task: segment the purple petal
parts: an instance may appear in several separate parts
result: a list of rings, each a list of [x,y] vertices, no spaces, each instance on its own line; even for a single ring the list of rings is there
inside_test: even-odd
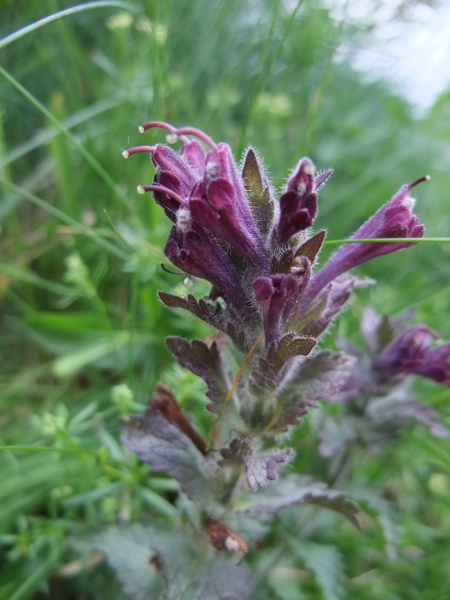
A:
[[[243,309],[243,293],[235,270],[227,253],[211,235],[200,226],[193,223],[191,228],[184,231],[178,226],[172,227],[164,252],[171,262],[187,274],[207,280],[230,302]]]
[[[417,325],[395,339],[379,356],[375,364],[376,369],[384,375],[388,376],[403,373],[415,373],[432,379],[450,388],[450,343],[434,346],[432,341],[439,337],[436,333],[424,325]]]
[[[287,184],[286,191],[280,198],[280,214],[276,232],[278,242],[281,244],[287,243],[292,236],[312,225],[317,214],[317,195],[315,192],[314,166],[312,162],[309,158],[302,158],[299,162],[293,174]],[[324,182],[326,177],[319,179],[319,185]]]
[[[189,203],[194,220],[225,240],[247,260],[252,264],[263,268],[267,261],[267,254],[251,211],[245,190],[243,180],[238,170],[230,149],[226,144],[219,144],[216,150],[210,151],[206,156],[203,181],[192,189]]]
[[[184,144],[181,148],[180,153],[185,158],[192,169],[200,180],[203,176],[205,164],[205,160],[206,154],[201,143],[196,140],[192,140],[189,144]]]
[[[309,278],[310,268],[309,260],[305,259],[308,263],[305,267],[303,274],[299,276],[282,274],[278,274],[267,277],[261,277],[253,282],[253,286],[256,300],[261,303],[264,323],[266,345],[268,346],[273,342],[278,340],[282,333],[283,327],[303,290]]]
[[[424,236],[424,226],[420,224],[416,216],[412,214],[414,200],[410,194],[411,188],[428,178],[423,178],[408,185],[403,186],[395,196],[378,210],[371,218],[358,229],[351,239],[402,238],[419,238]],[[305,306],[314,299],[321,290],[331,281],[340,275],[356,266],[375,258],[416,244],[413,242],[404,242],[394,243],[388,242],[386,243],[355,243],[343,245],[329,261],[314,275],[301,303]]]
[[[158,176],[162,172],[167,172],[175,176],[179,182],[179,189],[175,191],[184,198],[189,197],[190,192],[194,184],[198,181],[198,177],[187,161],[169,146],[162,144],[157,144],[152,155],[152,159],[157,171],[155,178],[155,183],[160,183]]]

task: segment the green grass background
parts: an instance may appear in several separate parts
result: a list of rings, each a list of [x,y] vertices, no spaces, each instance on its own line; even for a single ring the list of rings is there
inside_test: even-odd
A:
[[[136,185],[150,183],[154,173],[146,155],[123,160],[121,150],[136,144],[164,141],[161,132],[138,133],[137,125],[152,119],[201,128],[216,140],[230,142],[238,158],[249,144],[258,149],[277,190],[301,155],[311,156],[318,168],[334,167],[334,175],[321,194],[317,228],[327,227],[329,240],[348,236],[404,183],[429,173],[433,180],[416,188],[417,210],[429,236],[448,236],[448,191],[450,152],[449,92],[441,97],[425,117],[416,119],[407,103],[380,83],[366,83],[336,57],[344,41],[357,49],[365,35],[346,20],[335,22],[320,1],[142,0],[80,4],[54,0],[38,2],[0,0],[0,444],[0,600],[123,598],[119,585],[113,585],[104,566],[80,564],[71,540],[115,522],[159,519],[170,524],[174,509],[168,498],[172,483],[162,477],[149,477],[148,469],[124,451],[119,442],[121,417],[143,409],[159,378],[174,387],[185,410],[192,412],[200,429],[208,427],[202,384],[174,365],[164,342],[165,335],[206,336],[210,330],[186,316],[169,312],[157,301],[157,289],[183,293],[182,279],[164,272],[160,266],[169,223],[149,196],[137,196]],[[312,566],[299,549],[292,551],[285,570],[271,570],[267,598],[390,599],[450,599],[450,453],[450,441],[435,441],[425,430],[411,426],[396,444],[377,457],[359,456],[349,482],[379,490],[378,507],[369,504],[365,533],[353,532],[347,523],[323,521],[310,540],[319,556]],[[334,331],[356,339],[362,310],[368,303],[391,315],[414,305],[418,318],[450,339],[449,244],[423,244],[363,267],[357,272],[378,279],[378,286],[361,291]],[[308,473],[315,462],[314,427],[307,422],[298,434],[298,471]],[[449,421],[448,391],[422,381],[417,387],[422,397]],[[10,39],[8,35],[55,12],[77,6],[84,9]],[[292,516],[285,516],[267,544],[278,547]],[[327,585],[326,559],[330,561],[338,575]],[[197,280],[191,291],[200,294],[208,288]]]

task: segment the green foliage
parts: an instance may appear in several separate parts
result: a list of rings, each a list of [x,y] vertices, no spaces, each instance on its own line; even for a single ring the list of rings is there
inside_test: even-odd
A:
[[[116,599],[141,597],[129,570],[134,566],[150,580],[143,597],[160,584],[147,566],[150,553],[143,530],[155,521],[168,529],[176,519],[188,529],[197,516],[188,501],[179,500],[177,483],[142,464],[120,444],[121,418],[143,411],[158,379],[170,385],[204,436],[211,426],[204,385],[175,365],[163,339],[169,335],[205,338],[211,329],[163,306],[156,292],[179,293],[183,280],[160,269],[169,225],[158,206],[135,193],[134,182],[150,183],[154,168],[144,160],[122,160],[121,150],[138,142],[137,126],[146,120],[163,118],[177,125],[191,124],[232,145],[238,154],[249,144],[263,153],[276,187],[301,155],[310,155],[319,168],[334,167],[334,175],[321,194],[317,229],[329,224],[328,240],[350,234],[404,183],[430,172],[433,181],[417,191],[417,211],[431,236],[447,236],[448,146],[448,92],[423,120],[414,119],[406,103],[379,84],[367,84],[336,58],[340,45],[353,37],[350,23],[333,21],[327,8],[315,2],[171,0],[97,3],[97,8],[80,5],[64,18],[9,39],[8,35],[71,4],[50,0],[43,2],[5,2],[0,9],[0,176],[2,188],[0,207],[0,482],[0,600],[69,598]],[[245,561],[261,574],[256,590],[258,600],[322,597],[326,600],[388,598],[445,600],[450,588],[448,537],[450,533],[449,440],[435,440],[416,424],[376,457],[356,448],[336,473],[317,454],[317,435],[323,415],[338,416],[340,407],[325,405],[295,433],[296,456],[290,471],[335,483],[364,507],[362,533],[327,511],[298,505],[276,520],[264,546],[253,545]],[[351,309],[336,326],[335,332],[356,340],[363,307],[370,302],[381,312],[395,313],[414,305],[420,318],[449,339],[448,245],[421,245],[402,253],[380,259],[363,270],[380,284],[360,291]],[[416,387],[421,399],[449,419],[448,392],[422,382]],[[247,522],[249,542],[260,539],[264,524]],[[110,529],[115,525],[140,522],[144,529]],[[118,579],[112,578],[106,562],[116,566]],[[204,282],[193,281],[194,292],[205,290]],[[148,143],[157,143],[156,133],[147,133]],[[206,586],[199,569],[195,580]]]

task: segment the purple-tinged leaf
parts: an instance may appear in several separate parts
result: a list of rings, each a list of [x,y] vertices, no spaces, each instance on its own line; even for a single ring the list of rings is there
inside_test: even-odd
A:
[[[267,391],[276,389],[283,375],[290,365],[292,359],[298,356],[306,356],[310,354],[317,342],[314,338],[308,337],[302,337],[292,332],[286,334],[277,342],[272,343],[267,350],[258,360],[255,368],[249,379],[251,385]]]
[[[338,314],[343,310],[354,289],[360,287],[365,287],[374,283],[374,281],[369,279],[360,279],[344,274],[331,282],[328,288],[320,295],[314,303],[311,312],[307,313],[306,317],[302,315],[303,297],[300,301],[299,306],[299,310],[295,309],[292,317],[289,323],[293,325],[296,329],[303,323],[302,333],[316,337],[325,331]],[[318,310],[319,305],[322,309]]]
[[[243,325],[237,315],[232,314],[218,304],[204,298],[197,300],[191,293],[186,297],[181,297],[159,290],[158,294],[161,300],[166,306],[170,308],[187,310],[210,325],[229,335],[238,348],[244,351],[248,351],[249,346]]]
[[[166,343],[170,351],[176,356],[178,363],[203,379],[207,383],[208,389],[207,396],[211,401],[206,408],[213,412],[218,412],[228,392],[229,385],[224,372],[224,367],[218,345],[216,341],[209,344],[199,340],[194,340],[190,342],[180,337],[171,336],[166,339]]]
[[[163,531],[137,525],[133,525],[105,531],[92,537],[89,544],[103,553],[119,579],[129,600],[242,600],[250,594],[253,586],[252,577],[246,565],[236,565],[236,558],[228,558],[217,554],[205,553],[207,534],[203,533],[204,539],[194,535],[191,529],[181,529],[175,526],[170,530]]]
[[[378,427],[388,429],[403,427],[412,421],[415,421],[424,426],[429,430],[431,434],[438,438],[444,439],[449,437],[449,430],[441,423],[441,416],[427,405],[404,393],[396,394],[395,393],[386,397],[372,400],[369,404],[367,410],[367,414],[371,421]]]
[[[259,491],[256,495],[247,496],[245,500],[239,507],[238,512],[244,512],[253,515],[270,515],[274,517],[282,510],[290,507],[302,505],[316,505],[339,513],[345,517],[354,525],[359,528],[358,516],[359,506],[342,492],[328,488],[325,483],[315,482],[311,478],[294,475],[289,475],[281,480],[277,485]]]
[[[243,178],[248,197],[249,204],[252,210],[253,216],[264,239],[266,238],[270,230],[272,224],[274,213],[274,204],[270,194],[269,188],[264,176],[262,168],[259,163],[257,156],[253,149],[249,148],[245,157],[242,173]]]
[[[315,192],[319,191],[325,184],[328,178],[332,175],[333,171],[333,169],[326,169],[316,175],[314,182]]]
[[[310,261],[313,265],[321,248],[326,235],[326,230],[321,230],[302,244],[300,246],[295,252],[295,256],[306,256]]]
[[[74,544],[76,548],[85,546],[101,552],[106,558],[108,564],[114,572],[129,600],[138,600],[161,599],[164,589],[164,581],[160,573],[150,567],[150,562],[154,553],[149,545],[162,533],[157,529],[149,526],[145,527],[135,524],[125,527],[110,528],[88,537],[87,544],[83,539],[81,545],[78,540]]]
[[[260,451],[260,444],[258,439],[244,434],[237,434],[226,443],[228,444],[219,451],[223,458],[219,464],[223,465],[227,462],[241,465],[245,471],[246,476],[249,487],[254,492],[260,487],[266,487],[270,481],[278,479],[278,469],[283,465],[290,461],[294,458],[295,454],[290,448],[264,452]]]
[[[282,429],[288,426],[298,423],[300,418],[306,414],[308,407],[317,406],[317,401],[324,399],[332,402],[334,394],[339,393],[346,383],[351,373],[351,369],[356,359],[342,353],[333,353],[325,351],[301,362],[294,376],[289,373],[289,386],[279,395],[279,418],[275,428]]]
[[[257,491],[258,487],[264,488],[268,486],[269,482],[279,479],[278,469],[285,464],[289,462],[294,458],[295,454],[292,449],[288,448],[278,451],[259,454],[252,453],[247,459],[245,463],[245,469],[247,481],[250,488],[253,492]]]
[[[142,461],[149,463],[155,471],[161,471],[166,472],[179,482],[182,491],[192,500],[199,503],[205,510],[211,509],[215,503],[214,494],[211,485],[211,471],[213,464],[197,448],[188,436],[172,423],[158,410],[150,407],[144,415],[132,418],[125,426],[122,436],[122,443],[129,449],[138,454]]]

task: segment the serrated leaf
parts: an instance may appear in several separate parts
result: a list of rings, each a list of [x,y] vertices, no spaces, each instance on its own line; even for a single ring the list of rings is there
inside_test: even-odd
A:
[[[367,414],[374,424],[381,426],[386,424],[389,428],[396,427],[401,427],[410,422],[414,421],[426,427],[435,437],[444,439],[449,437],[449,430],[441,423],[441,416],[427,405],[408,395],[403,393],[395,393],[388,396],[374,399],[368,404],[367,410]]]
[[[271,227],[274,211],[274,207],[269,188],[263,174],[254,150],[251,147],[247,152],[244,162],[242,173],[243,178],[247,192],[249,203],[255,220],[260,230],[263,237],[267,237]]]
[[[87,540],[89,545],[98,550],[106,557],[108,563],[115,573],[122,586],[125,593],[130,600],[145,600],[162,598],[165,585],[162,575],[151,568],[150,561],[155,552],[150,548],[160,533],[148,526],[133,525],[128,527],[112,528],[91,536]]]
[[[221,462],[230,461],[240,465],[244,468],[248,484],[252,491],[256,491],[258,487],[265,487],[272,481],[278,479],[278,469],[285,464],[294,458],[295,454],[293,450],[289,448],[272,451],[261,451],[258,438],[252,438],[246,434],[233,436],[220,451],[223,458]]]
[[[306,256],[311,262],[313,265],[321,248],[326,235],[326,230],[322,230],[310,238],[298,248],[295,252],[295,257],[300,256]]]
[[[168,421],[162,413],[150,407],[144,415],[131,419],[126,425],[121,438],[124,445],[131,450],[137,453],[144,462],[148,462],[156,472],[163,471],[168,473],[179,482],[181,489],[192,500],[198,503],[207,510],[215,506],[214,494],[210,484],[210,471],[212,467],[207,458],[203,456],[191,440],[177,427]]]
[[[372,489],[365,488],[358,486],[351,486],[350,490],[355,499],[360,502],[366,512],[375,517],[379,524],[382,530],[386,545],[386,550],[389,557],[393,560],[397,559],[398,550],[401,539],[401,529],[398,523],[398,519],[392,506],[385,498],[380,497],[376,491]]]
[[[128,597],[132,600],[240,600],[246,598],[252,588],[252,577],[245,565],[236,565],[236,560],[215,555],[202,555],[203,545],[199,543],[201,538],[192,539],[191,531],[175,529],[163,532],[152,528],[135,525],[111,530],[92,536],[89,543],[103,553],[114,570]]]
[[[271,515],[275,517],[280,511],[290,507],[302,505],[315,505],[337,512],[344,516],[359,529],[359,523],[357,517],[359,510],[359,506],[342,492],[328,488],[325,483],[315,482],[310,478],[291,475],[284,478],[276,485],[260,491],[257,495],[247,496],[245,504],[240,506],[238,512],[247,512],[253,515]]]
[[[292,332],[286,334],[277,342],[272,343],[267,350],[259,359],[256,366],[249,379],[251,384],[261,389],[267,390],[275,390],[280,382],[284,373],[290,366],[291,359],[300,356],[308,356],[318,342],[313,338],[300,336]]]
[[[255,492],[259,487],[266,488],[270,481],[279,479],[278,469],[283,465],[289,462],[294,458],[295,454],[292,449],[288,448],[274,452],[258,454],[252,453],[246,461],[245,466],[246,477],[250,489]]]
[[[343,309],[346,303],[350,298],[355,288],[364,287],[374,284],[374,281],[369,279],[358,279],[345,273],[332,281],[330,285],[319,296],[317,300],[314,300],[312,308],[305,314],[300,317],[296,317],[292,324],[293,328],[301,332],[305,335],[316,337],[320,336]]]
[[[317,401],[323,399],[333,401],[333,395],[339,393],[345,385],[350,374],[355,358],[342,353],[333,353],[329,351],[324,351],[310,358],[305,359],[299,366],[294,377],[290,375],[289,386],[279,395],[279,411],[276,427],[282,429],[297,423],[306,412],[309,407],[317,406]]]
[[[318,544],[308,541],[303,541],[292,540],[289,545],[293,554],[301,559],[308,570],[312,572],[325,600],[342,600],[345,596],[344,583],[346,578],[344,558],[341,553],[336,547],[328,545]]]
[[[240,319],[229,314],[227,310],[223,308],[217,303],[213,303],[202,298],[198,300],[191,294],[186,297],[181,297],[159,290],[158,294],[161,300],[166,306],[170,308],[187,310],[213,327],[229,335],[238,348],[244,351],[248,351],[249,347],[244,328],[240,323]]]
[[[206,383],[208,387],[207,396],[211,401],[206,408],[213,412],[218,412],[228,392],[229,385],[224,372],[222,360],[217,342],[215,341],[209,344],[199,340],[188,341],[183,338],[175,336],[166,337],[166,343],[170,351],[176,356],[178,363],[203,379]]]
[[[187,531],[182,536],[180,531],[178,535],[161,537],[152,547],[156,553],[158,562],[161,566],[166,585],[166,594],[163,600],[240,600],[246,598],[253,586],[251,574],[245,565],[237,565],[235,560],[223,557],[216,554],[209,558],[200,554],[201,547],[198,540],[190,540]]]

